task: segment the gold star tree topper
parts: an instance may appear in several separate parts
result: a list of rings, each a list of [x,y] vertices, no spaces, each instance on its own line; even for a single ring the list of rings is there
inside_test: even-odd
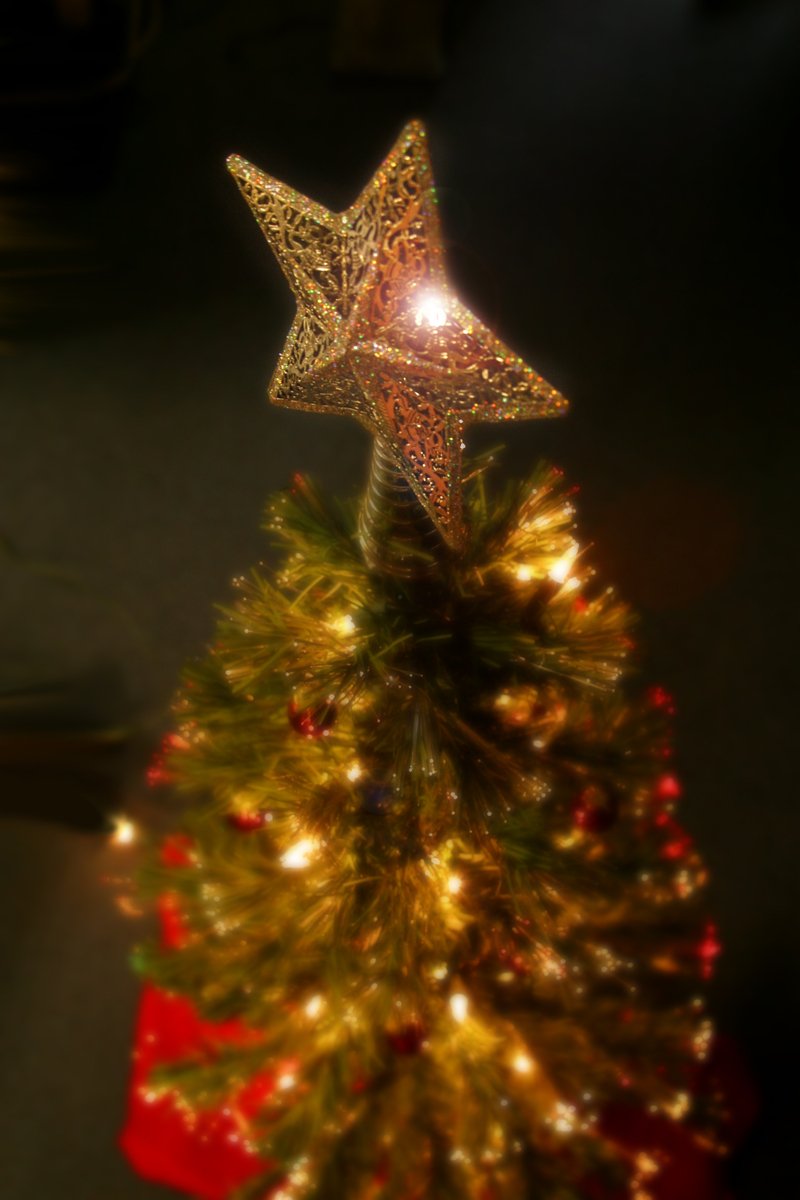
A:
[[[461,460],[464,428],[468,423],[552,416],[565,412],[568,402],[458,301],[445,278],[441,231],[424,127],[412,120],[356,201],[342,213],[334,213],[286,186],[236,155],[229,157],[229,167],[296,295],[297,313],[269,387],[269,398],[278,405],[314,411],[351,414],[377,436],[448,544],[458,549],[463,543]]]

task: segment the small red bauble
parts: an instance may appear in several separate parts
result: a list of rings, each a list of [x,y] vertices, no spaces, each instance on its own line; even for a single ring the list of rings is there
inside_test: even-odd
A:
[[[671,694],[662,686],[657,685],[649,688],[647,695],[650,702],[654,708],[661,709],[668,715],[675,715],[675,703]]]
[[[697,953],[701,963],[701,974],[704,979],[710,979],[713,974],[715,961],[723,949],[719,938],[717,928],[713,922],[708,922],[705,927],[703,937],[697,949]]]
[[[192,854],[194,843],[193,839],[186,834],[176,833],[166,837],[161,846],[159,858],[162,866],[171,867],[190,867],[194,861]]]
[[[590,785],[583,789],[573,803],[572,808],[573,823],[577,828],[589,833],[603,833],[614,825],[619,815],[619,799],[613,792],[596,785]]]
[[[266,814],[261,811],[239,811],[226,814],[226,820],[229,826],[239,832],[245,833],[255,831],[263,827],[266,819]]]
[[[399,1056],[412,1056],[419,1053],[425,1040],[425,1029],[417,1022],[413,1022],[387,1034],[387,1041],[392,1051]]]
[[[656,801],[667,803],[679,799],[682,793],[681,783],[674,774],[664,774],[657,780],[653,790],[653,796]]]
[[[287,711],[290,725],[299,735],[310,739],[317,739],[327,734],[335,723],[337,717],[336,706],[331,702],[325,702],[321,704],[300,709],[294,700],[290,700]]]

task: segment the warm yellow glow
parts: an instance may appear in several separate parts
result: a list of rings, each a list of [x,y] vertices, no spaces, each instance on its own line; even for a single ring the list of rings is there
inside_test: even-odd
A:
[[[552,565],[548,573],[550,579],[554,582],[560,584],[564,584],[569,576],[578,553],[578,546],[575,544]]]
[[[658,1173],[660,1168],[658,1160],[646,1152],[640,1152],[636,1155],[635,1162],[636,1168],[642,1177],[646,1178],[654,1175]]]
[[[672,1119],[676,1121],[682,1120],[690,1110],[691,1102],[689,1094],[685,1092],[677,1092],[670,1101],[663,1105],[664,1112]]]
[[[278,1076],[276,1083],[279,1090],[287,1090],[294,1086],[296,1081],[295,1075],[291,1072],[285,1072]]]
[[[431,970],[431,976],[437,980],[442,980],[446,978],[448,973],[448,968],[446,964],[441,963],[434,966]]]
[[[364,770],[358,761],[355,761],[346,768],[345,774],[348,780],[355,783],[361,776]]]
[[[320,1014],[324,1006],[324,1000],[322,996],[318,994],[310,998],[306,1004],[304,1010],[308,1017],[314,1019]]]
[[[447,322],[448,317],[446,305],[446,299],[440,292],[426,291],[415,304],[416,322],[418,326],[425,324],[433,328],[439,328]]]
[[[527,564],[520,564],[516,570],[516,577],[519,582],[524,583],[530,582],[533,579],[534,575],[533,569]]]
[[[467,996],[462,993],[455,993],[451,995],[449,1003],[452,1015],[455,1020],[460,1023],[464,1022],[467,1016],[469,1008],[469,1001]]]
[[[316,840],[308,838],[303,838],[287,850],[282,856],[280,861],[284,868],[292,870],[304,869],[309,866],[313,854],[317,847]]]
[[[352,635],[356,629],[356,624],[351,614],[343,614],[331,622],[332,628],[338,633],[344,636]]]
[[[135,842],[138,835],[138,831],[136,825],[128,818],[121,814],[112,817],[112,830],[110,838],[111,843],[118,846],[126,846]]]
[[[462,879],[456,874],[451,874],[447,880],[447,890],[452,895],[456,895],[461,891],[462,885]]]
[[[512,1069],[519,1074],[528,1075],[532,1073],[535,1065],[532,1059],[523,1052],[518,1052],[512,1060]]]

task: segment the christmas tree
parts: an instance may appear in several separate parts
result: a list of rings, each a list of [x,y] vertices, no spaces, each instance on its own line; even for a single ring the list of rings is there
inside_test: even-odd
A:
[[[557,470],[542,465],[523,483],[501,483],[489,458],[461,464],[465,425],[564,413],[567,402],[459,303],[446,282],[436,204],[422,126],[412,122],[351,209],[334,215],[235,157],[229,166],[297,297],[297,314],[268,392],[277,405],[356,416],[375,436],[369,483],[360,503],[330,501],[302,477],[269,505],[266,526],[284,554],[274,578],[257,571],[240,581],[207,660],[187,670],[164,770],[187,797],[180,830],[161,844],[143,878],[161,911],[162,940],[139,950],[137,962],[146,979],[125,1148],[141,1171],[199,1196],[285,1200],[641,1200],[711,1195],[715,1103],[698,1081],[712,1034],[700,992],[719,946],[701,905],[705,868],[673,812],[681,789],[670,767],[671,699],[658,687],[639,693],[626,677],[632,615],[587,563],[575,535],[572,493]]]

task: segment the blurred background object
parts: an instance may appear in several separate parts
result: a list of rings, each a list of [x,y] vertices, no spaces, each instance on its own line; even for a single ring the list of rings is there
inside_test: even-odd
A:
[[[380,75],[437,78],[445,68],[442,41],[445,0],[406,0],[401,5],[394,0],[338,0],[332,52],[332,64],[337,71]]]
[[[124,128],[135,67],[159,26],[160,0],[29,0],[25,3],[6,6],[0,16],[0,324],[0,343],[26,336],[34,329],[76,320],[68,301],[74,277],[95,273],[100,265],[92,231],[92,211],[86,195],[107,185]]]

